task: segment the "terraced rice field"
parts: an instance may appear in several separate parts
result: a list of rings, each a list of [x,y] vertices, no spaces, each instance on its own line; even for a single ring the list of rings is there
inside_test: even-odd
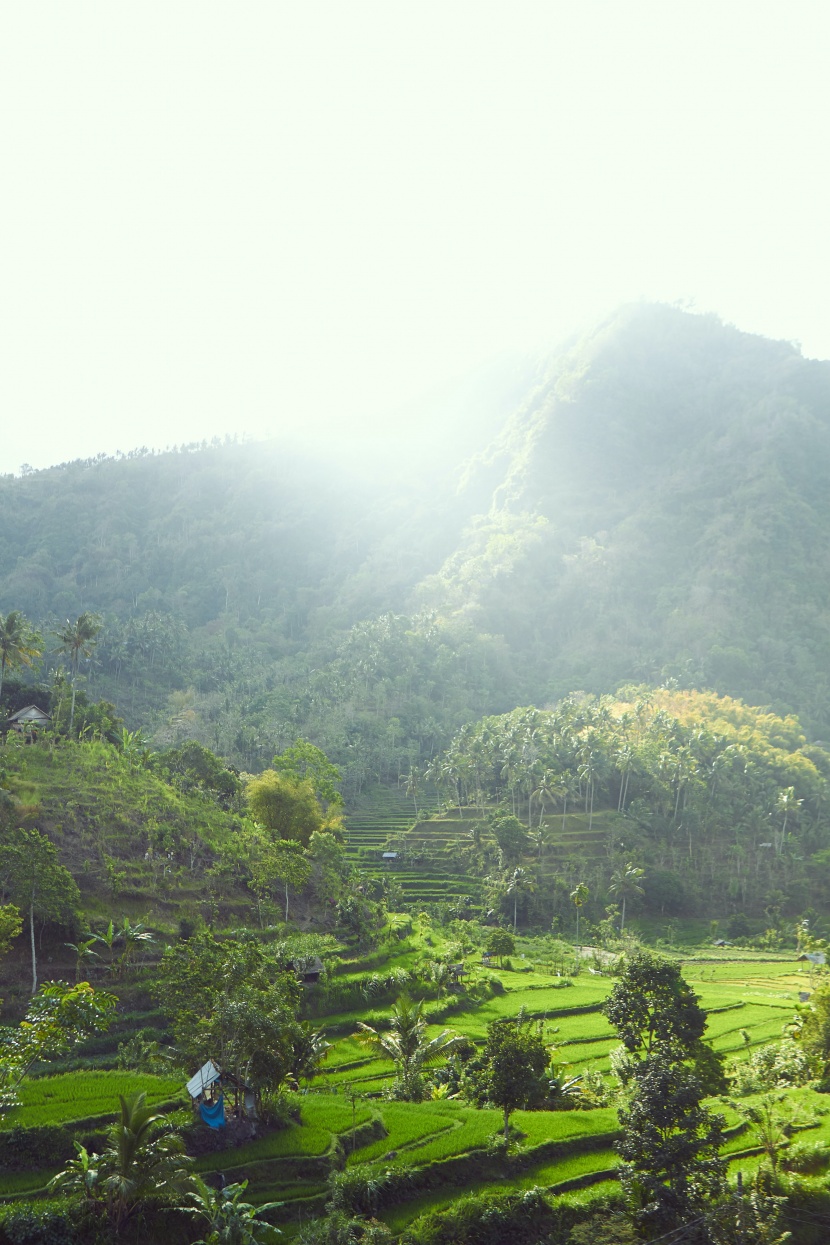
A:
[[[380,861],[383,850],[390,846],[401,855],[390,868],[402,890],[406,907],[416,910],[436,903],[452,903],[467,897],[476,908],[481,898],[480,882],[459,868],[458,847],[469,845],[469,832],[474,822],[482,822],[486,812],[472,806],[437,811],[437,792],[419,795],[419,812],[427,805],[433,815],[415,822],[415,805],[402,789],[377,785],[365,792],[347,819],[347,851],[351,859],[369,876],[380,876],[388,868]],[[542,875],[552,877],[571,861],[582,863],[604,856],[608,837],[613,830],[616,814],[607,810],[598,811],[592,819],[577,808],[564,815],[552,812],[541,818],[551,834],[541,860]],[[482,837],[487,840],[489,832],[484,828]],[[534,817],[534,830],[539,820]]]
[[[22,1127],[29,1128],[52,1124],[113,1118],[119,1109],[119,1094],[128,1097],[141,1092],[146,1092],[148,1106],[184,1102],[184,1087],[180,1078],[152,1076],[147,1074],[107,1071],[79,1071],[23,1081],[19,1093],[20,1105],[0,1117],[0,1130]]]

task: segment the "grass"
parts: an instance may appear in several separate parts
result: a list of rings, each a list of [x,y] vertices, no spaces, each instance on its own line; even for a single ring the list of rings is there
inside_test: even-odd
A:
[[[335,1136],[371,1120],[372,1110],[362,1102],[353,1108],[347,1101],[328,1095],[310,1095],[303,1099],[301,1109],[301,1122],[228,1151],[222,1151],[202,1156],[196,1161],[195,1168],[198,1172],[230,1169],[269,1160],[291,1157],[320,1157],[328,1151]]]
[[[20,1089],[20,1104],[0,1118],[0,1130],[22,1127],[33,1127],[111,1117],[119,1111],[119,1094],[128,1097],[141,1092],[146,1092],[148,1104],[156,1106],[173,1102],[177,1104],[185,1098],[182,1078],[162,1077],[145,1074],[96,1070],[74,1072],[24,1081]]]

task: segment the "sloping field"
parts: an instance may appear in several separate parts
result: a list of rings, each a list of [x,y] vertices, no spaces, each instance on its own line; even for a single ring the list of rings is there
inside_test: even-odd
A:
[[[37,1127],[52,1124],[114,1118],[119,1110],[119,1094],[128,1097],[145,1091],[148,1105],[183,1103],[185,1097],[184,1086],[180,1077],[162,1077],[145,1074],[110,1071],[79,1071],[23,1081],[19,1093],[20,1105],[0,1117],[0,1130]]]

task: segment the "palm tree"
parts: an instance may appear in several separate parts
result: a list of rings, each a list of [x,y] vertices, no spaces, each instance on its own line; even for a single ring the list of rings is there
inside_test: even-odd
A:
[[[78,668],[81,659],[90,657],[95,645],[96,640],[102,628],[102,622],[98,615],[84,611],[73,624],[68,619],[63,629],[58,633],[59,645],[58,651],[68,658],[70,665],[72,692],[69,731],[73,729],[76,695],[76,683]]]
[[[620,932],[624,932],[626,904],[627,898],[641,896],[645,893],[639,882],[645,875],[645,871],[628,862],[623,868],[613,873],[609,885],[609,891],[622,901]]]
[[[315,1027],[312,1021],[307,1020],[299,1023],[293,1042],[292,1059],[290,1075],[297,1087],[301,1079],[309,1081],[318,1073],[320,1064],[327,1056],[333,1044],[325,1040],[325,1028]]]
[[[790,813],[796,813],[804,801],[795,797],[795,788],[791,786],[780,791],[777,797],[776,804],[777,810],[783,814],[783,825],[779,836],[774,834],[776,855],[780,855],[786,840],[787,825]]]
[[[100,958],[97,952],[92,949],[100,940],[97,935],[91,935],[88,940],[74,944],[66,941],[63,945],[73,950],[76,956],[76,962],[75,977],[77,983],[80,979],[81,966],[89,964],[91,960]]]
[[[579,883],[570,894],[570,899],[574,903],[576,910],[576,933],[577,945],[579,945],[579,921],[581,908],[590,896],[589,888],[583,883]]]
[[[515,935],[517,923],[517,905],[519,896],[529,894],[535,890],[535,883],[528,871],[521,867],[517,867],[510,878],[505,893],[513,898],[514,908],[514,916],[513,929]]]
[[[4,617],[0,614],[0,697],[1,699],[6,670],[22,666],[31,666],[34,660],[41,655],[41,650],[37,647],[40,642],[40,637],[30,626],[24,615],[20,611],[12,610]]]
[[[193,1180],[187,1169],[192,1161],[185,1155],[182,1139],[171,1132],[159,1132],[164,1117],[146,1104],[146,1094],[142,1092],[129,1099],[120,1096],[120,1118],[108,1130],[106,1147],[100,1156],[91,1156],[84,1147],[76,1144],[78,1155],[50,1183],[50,1189],[82,1194],[89,1201],[104,1202],[118,1234],[130,1214],[145,1200],[152,1197],[163,1197],[187,1188]]]
[[[405,994],[394,1003],[391,1019],[391,1032],[380,1033],[370,1026],[358,1021],[358,1040],[379,1055],[389,1057],[396,1066],[398,1096],[405,1101],[421,1101],[425,1095],[422,1071],[438,1059],[455,1051],[466,1039],[445,1030],[430,1040],[426,1035],[427,1021],[423,1013],[423,1001],[415,1003]]]
[[[181,1138],[172,1133],[160,1133],[157,1127],[165,1118],[146,1103],[146,1093],[142,1092],[129,1099],[120,1096],[120,1117],[109,1131],[109,1144],[101,1157],[107,1173],[104,1184],[113,1217],[118,1228],[137,1204],[149,1197],[162,1195],[186,1187],[190,1180]]]
[[[131,923],[128,917],[124,917],[121,928],[117,932],[117,936],[124,939],[124,947],[119,959],[119,966],[123,970],[131,963],[140,945],[145,945],[154,941],[154,936],[141,922]]]

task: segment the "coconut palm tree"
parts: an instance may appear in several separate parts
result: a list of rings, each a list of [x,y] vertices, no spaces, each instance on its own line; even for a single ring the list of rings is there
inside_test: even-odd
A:
[[[112,1216],[118,1229],[137,1205],[149,1197],[163,1196],[187,1187],[191,1179],[186,1167],[190,1161],[184,1153],[182,1139],[172,1132],[161,1133],[159,1128],[165,1118],[146,1103],[146,1093],[142,1092],[129,1099],[120,1096],[120,1117],[109,1130],[108,1145],[101,1158],[105,1172],[104,1187]]]
[[[406,1101],[422,1101],[426,1092],[423,1079],[423,1070],[438,1059],[455,1051],[466,1039],[445,1030],[430,1040],[426,1035],[427,1021],[423,1013],[423,1001],[415,1003],[406,995],[402,995],[393,1006],[390,1032],[380,1032],[359,1021],[357,1039],[377,1054],[388,1057],[394,1062],[397,1072],[396,1088],[398,1097]]]
[[[577,945],[579,945],[579,921],[581,908],[590,896],[589,888],[583,883],[579,883],[570,894],[570,899],[574,903],[576,910],[576,935]]]
[[[0,698],[2,698],[3,685],[6,671],[21,666],[31,666],[34,660],[41,655],[40,636],[30,626],[24,615],[20,611],[12,610],[4,617],[0,614]]]
[[[645,871],[628,862],[623,868],[613,873],[608,888],[610,893],[622,901],[620,932],[624,932],[626,904],[626,899],[641,896],[645,893],[639,882],[645,875]]]
[[[90,657],[102,627],[102,622],[98,615],[84,611],[73,624],[68,618],[63,629],[57,633],[59,641],[58,652],[62,653],[69,660],[71,677],[72,692],[69,731],[73,729],[76,694],[76,686],[78,667],[81,659]]]
[[[519,896],[529,894],[535,891],[535,882],[527,870],[519,866],[515,868],[508,882],[505,893],[513,898],[514,908],[514,915],[513,930],[515,935],[517,923],[517,906]]]
[[[120,1118],[108,1129],[106,1146],[100,1155],[93,1156],[76,1143],[78,1154],[50,1183],[50,1190],[82,1195],[90,1203],[96,1202],[105,1206],[118,1234],[131,1214],[147,1199],[167,1197],[187,1189],[193,1182],[187,1168],[192,1161],[184,1153],[183,1141],[174,1133],[160,1131],[165,1118],[146,1103],[146,1094],[142,1092],[129,1099],[120,1096]]]

